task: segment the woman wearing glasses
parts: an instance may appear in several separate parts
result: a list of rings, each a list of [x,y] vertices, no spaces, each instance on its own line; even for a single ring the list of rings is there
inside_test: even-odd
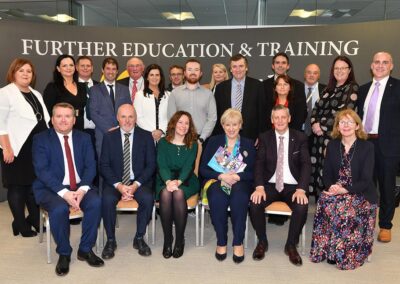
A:
[[[352,61],[345,56],[337,56],[334,60],[330,70],[330,76],[328,85],[321,95],[319,101],[316,102],[311,115],[311,123],[313,135],[310,141],[311,150],[312,174],[310,184],[315,191],[319,192],[323,190],[322,174],[323,162],[325,154],[325,150],[328,143],[331,139],[331,134],[333,127],[335,114],[339,111],[346,108],[355,109],[358,93],[358,84],[356,83]]]
[[[332,133],[333,140],[328,143],[323,171],[323,179],[325,187],[319,198],[315,215],[310,257],[312,262],[320,262],[326,259],[329,264],[336,264],[337,268],[345,270],[358,268],[366,261],[372,250],[377,207],[377,192],[373,182],[374,156],[374,145],[366,140],[368,134],[364,132],[360,117],[352,110],[347,109],[339,112],[336,116]]]

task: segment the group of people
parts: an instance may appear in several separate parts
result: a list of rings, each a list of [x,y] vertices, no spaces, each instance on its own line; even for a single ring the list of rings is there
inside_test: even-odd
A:
[[[326,261],[342,269],[353,269],[363,264],[372,250],[376,214],[379,203],[379,242],[390,242],[395,205],[394,189],[399,163],[400,123],[390,123],[400,121],[400,81],[390,76],[393,65],[392,56],[386,52],[375,53],[371,66],[373,81],[359,87],[355,79],[354,68],[349,58],[340,55],[333,60],[327,87],[319,83],[320,71],[316,63],[305,66],[304,83],[289,77],[289,57],[281,51],[273,57],[271,67],[275,74],[262,82],[247,75],[249,66],[246,57],[240,54],[230,57],[229,68],[232,78],[223,64],[213,64],[210,84],[201,85],[202,70],[199,60],[189,59],[183,68],[175,64],[169,68],[170,85],[166,87],[166,80],[162,68],[156,64],[145,66],[141,58],[131,57],[126,64],[128,78],[117,80],[119,66],[116,58],[106,57],[102,64],[103,82],[92,80],[93,64],[90,57],[82,56],[76,61],[70,54],[57,57],[52,80],[46,87],[42,95],[34,89],[36,70],[28,59],[15,59],[7,72],[7,85],[0,90],[0,127],[1,165],[4,185],[8,190],[8,201],[13,216],[12,229],[14,234],[32,238],[39,230],[39,205],[48,212],[59,258],[55,272],[60,276],[68,274],[72,250],[69,241],[69,210],[83,210],[82,235],[77,257],[93,266],[104,266],[104,259],[114,258],[117,245],[115,231],[117,202],[135,199],[138,203],[137,227],[132,246],[144,257],[152,254],[143,237],[150,219],[154,201],[159,201],[159,212],[164,235],[163,257],[179,258],[184,254],[185,240],[184,236],[188,213],[186,200],[202,191],[208,200],[212,222],[217,235],[216,260],[223,261],[227,256],[227,221],[231,215],[233,235],[233,261],[240,264],[245,258],[243,243],[248,211],[259,241],[252,255],[254,260],[262,260],[268,249],[264,209],[274,201],[285,201],[293,212],[284,251],[293,265],[302,266],[302,260],[296,249],[301,231],[306,221],[310,191],[319,195],[315,217],[310,256],[312,262]],[[101,217],[108,238],[100,258],[92,251]],[[100,175],[100,182],[96,182],[96,173]],[[30,214],[25,217],[25,206]],[[378,201],[377,184],[380,193]]]

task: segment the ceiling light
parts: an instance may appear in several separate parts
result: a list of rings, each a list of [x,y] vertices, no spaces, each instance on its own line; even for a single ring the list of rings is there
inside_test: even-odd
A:
[[[173,13],[171,12],[166,12],[162,13],[162,16],[169,20],[174,20],[183,21],[189,19],[195,19],[194,15],[190,12]]]
[[[319,16],[325,11],[323,10],[315,10],[309,11],[302,9],[295,9],[291,12],[290,16],[293,17],[307,18],[312,17]]]
[[[69,21],[76,21],[76,19],[66,14],[58,14],[54,16],[42,15],[37,16],[45,20],[52,21],[57,21],[63,23],[65,23]]]

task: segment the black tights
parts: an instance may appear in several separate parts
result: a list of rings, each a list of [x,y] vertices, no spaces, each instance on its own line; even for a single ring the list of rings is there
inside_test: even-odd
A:
[[[11,211],[17,228],[19,232],[26,232],[31,230],[31,226],[34,226],[37,231],[39,228],[39,208],[36,203],[32,191],[31,186],[9,186],[7,194],[8,202]],[[25,206],[27,207],[29,215],[25,219]]]
[[[170,192],[165,189],[163,189],[160,194],[160,214],[164,235],[164,245],[171,246],[173,238],[172,235],[172,230],[173,222],[175,225],[175,232],[176,240],[175,244],[182,244],[184,241],[184,234],[187,221],[188,210],[187,209],[187,204],[183,190],[178,190]]]

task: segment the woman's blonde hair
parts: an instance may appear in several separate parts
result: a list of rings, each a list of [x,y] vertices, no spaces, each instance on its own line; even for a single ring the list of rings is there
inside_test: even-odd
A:
[[[362,122],[360,118],[356,112],[354,110],[350,109],[345,109],[336,113],[335,119],[332,132],[331,134],[332,138],[341,138],[342,136],[338,128],[340,120],[347,116],[352,118],[354,121],[359,127],[355,132],[357,138],[365,140],[367,139],[367,135],[362,124]]]
[[[241,126],[243,124],[243,120],[241,112],[236,109],[232,108],[230,108],[226,110],[225,111],[222,115],[220,121],[221,125],[224,125],[227,121],[232,120],[238,120]]]
[[[220,63],[217,63],[212,65],[211,78],[211,82],[210,80],[209,87],[211,91],[215,86],[216,84],[213,74],[214,68],[218,68],[223,70],[225,73],[225,79],[223,80],[227,80],[229,79],[229,75],[227,69],[224,64]]]

